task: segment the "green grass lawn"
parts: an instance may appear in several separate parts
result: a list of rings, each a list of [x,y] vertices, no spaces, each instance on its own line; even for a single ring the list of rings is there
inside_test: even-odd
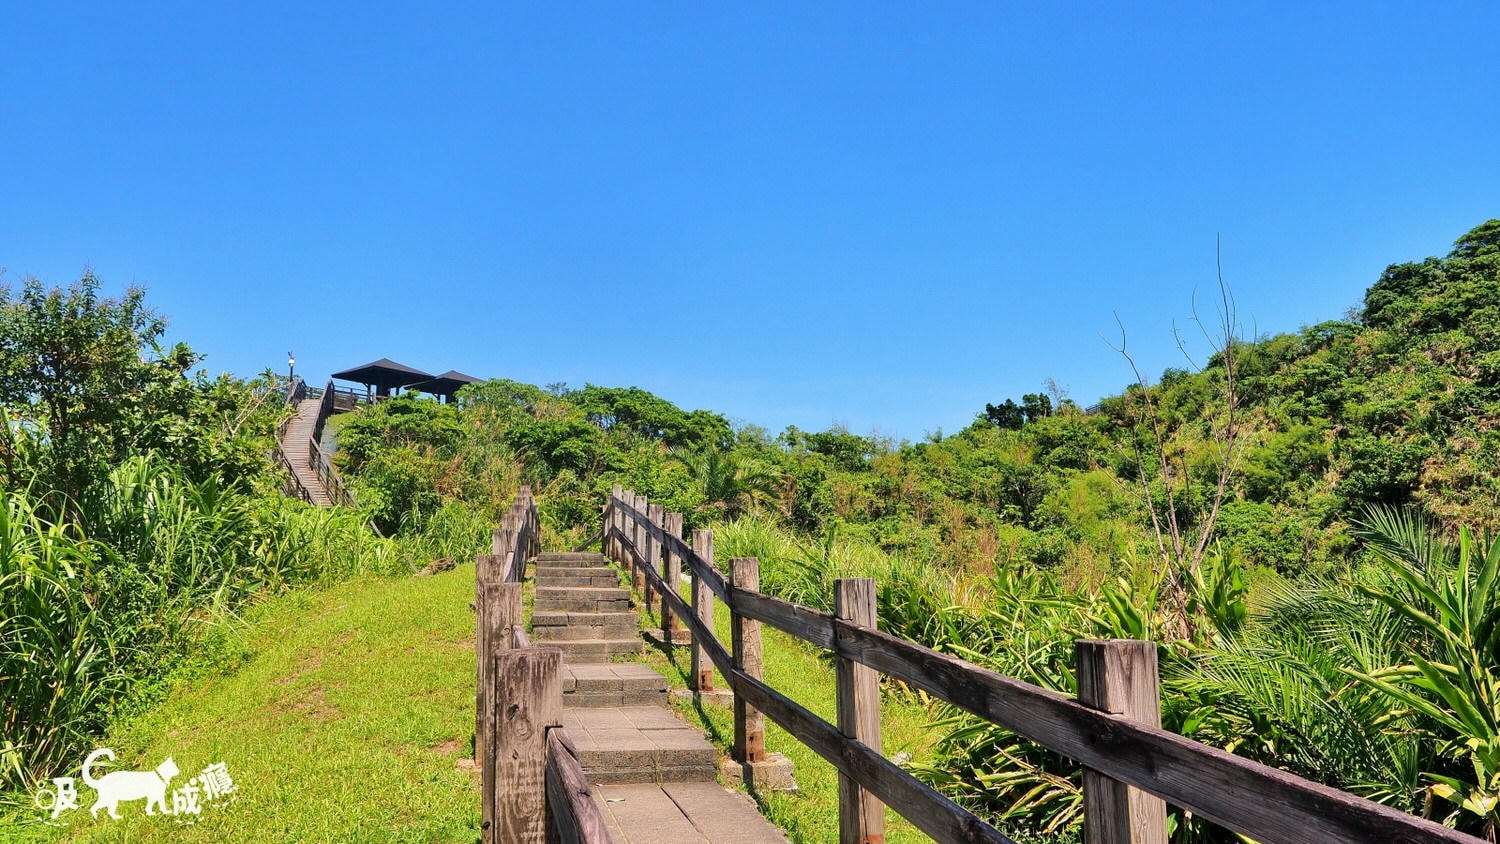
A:
[[[769,719],[765,719],[767,751],[782,753],[792,761],[798,791],[753,794],[768,818],[788,832],[789,837],[800,844],[820,844],[838,841],[838,770]],[[832,661],[820,650],[762,624],[762,652],[765,682],[832,724],[836,718],[835,672]],[[935,734],[929,726],[937,717],[938,708],[921,705],[911,696],[893,693],[889,687],[882,689],[882,750],[888,758],[904,752],[919,763],[929,757]],[[726,754],[733,738],[732,710],[727,706],[697,705],[690,699],[678,700],[673,705],[689,721],[703,726]],[[645,660],[663,673],[675,687],[686,688],[691,665],[690,649],[676,646],[670,655],[649,647]],[[886,812],[886,840],[892,844],[930,842],[929,838],[889,808]],[[721,642],[730,642],[728,608],[716,601],[716,632]],[[716,688],[728,689],[723,677],[715,672]]]
[[[213,762],[224,762],[238,789],[233,802],[206,808],[191,825],[173,817],[144,816],[142,800],[121,804],[121,821],[88,816],[94,792],[79,782],[80,809],[63,815],[66,827],[48,827],[33,810],[0,826],[0,839],[24,841],[474,842],[479,838],[479,788],[471,766],[474,666],[473,565],[430,577],[361,580],[326,589],[296,591],[270,599],[248,611],[242,624],[206,637],[203,652],[163,703],[114,730],[100,745],[115,749],[119,769],[148,770],[170,756],[181,770],[169,792]],[[837,771],[767,719],[767,748],[792,758],[799,791],[755,795],[765,813],[797,842],[837,841]],[[834,674],[831,663],[815,649],[766,628],[763,639],[766,681],[826,720],[835,717]],[[930,751],[932,710],[886,690],[883,703],[883,745],[888,757],[902,751],[921,761]],[[729,708],[676,703],[678,710],[726,749],[733,734]],[[645,658],[678,686],[685,686],[690,652],[676,647],[672,658],[650,649]],[[887,811],[887,840],[895,844],[929,840],[899,816]],[[728,611],[720,605],[717,624],[721,638],[728,641]]]
[[[473,566],[429,577],[361,580],[326,589],[292,592],[267,601],[248,612],[241,630],[216,637],[214,667],[179,685],[164,704],[117,730],[100,744],[115,749],[122,769],[147,770],[171,756],[182,771],[169,788],[176,788],[211,763],[224,762],[238,790],[233,802],[205,810],[193,825],[175,818],[143,815],[143,801],[120,804],[121,820],[91,819],[88,810],[95,792],[78,783],[82,809],[63,815],[67,828],[50,828],[30,819],[0,829],[0,837],[41,841],[470,842],[479,840],[478,776],[460,761],[470,756],[474,721]]]

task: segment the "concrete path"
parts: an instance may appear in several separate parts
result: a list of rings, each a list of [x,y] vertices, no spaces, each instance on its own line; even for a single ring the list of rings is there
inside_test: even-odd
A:
[[[617,844],[650,844],[690,842],[741,844],[788,841],[784,834],[761,816],[748,796],[717,784],[718,752],[698,729],[678,719],[667,706],[669,685],[662,675],[644,664],[608,661],[616,657],[641,653],[640,621],[616,572],[599,553],[544,553],[535,558],[537,586],[531,637],[534,644],[561,648],[564,654],[564,722]]]

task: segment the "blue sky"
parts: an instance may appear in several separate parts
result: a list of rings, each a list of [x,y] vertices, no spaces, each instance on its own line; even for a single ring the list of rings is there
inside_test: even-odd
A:
[[[1119,390],[1132,375],[1110,346],[1122,321],[1141,366],[1151,375],[1183,363],[1171,335],[1213,291],[1216,236],[1245,333],[1275,333],[1343,315],[1387,264],[1446,252],[1457,235],[1500,213],[1497,4],[1359,4],[911,4],[242,4],[0,4],[0,281],[72,282],[90,265],[111,292],[137,283],[212,371],[284,370],[287,349],[310,379],[385,355],[416,367],[545,383],[634,386],[768,428],[844,426],[909,439],[966,425],[986,403],[1043,390],[1049,377],[1083,405]]]

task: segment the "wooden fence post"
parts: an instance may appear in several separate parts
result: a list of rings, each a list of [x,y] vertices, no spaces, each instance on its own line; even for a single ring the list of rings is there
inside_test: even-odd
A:
[[[631,516],[627,516],[627,531],[637,554],[643,554],[644,542],[644,528],[638,520]],[[640,593],[644,593],[646,588],[645,578],[633,556],[631,561],[632,583],[634,590]],[[633,508],[644,517],[650,504],[644,495],[634,494],[632,504]]]
[[[494,808],[484,819],[485,840],[503,844],[544,844],[548,825],[545,782],[547,729],[562,725],[561,651],[553,648],[524,648],[497,654],[494,659],[492,709],[494,740],[490,755],[495,772],[493,784],[486,787]]]
[[[734,732],[733,759],[743,765],[764,761],[764,714],[748,704],[743,695],[735,694],[734,699]],[[732,660],[735,667],[757,680],[762,678],[762,659],[760,621],[741,616],[731,605]],[[737,589],[759,592],[758,559],[750,557],[731,559],[731,583]]]
[[[692,593],[692,606],[695,614],[708,630],[714,630],[713,605],[713,594],[706,580],[694,568],[691,573]],[[700,692],[713,691],[713,666],[703,643],[695,636],[694,647],[692,652],[690,681],[694,690]],[[712,530],[699,529],[693,531],[692,546],[694,553],[712,569],[714,554]]]
[[[878,753],[882,752],[879,677],[874,669],[844,657],[837,657],[835,662],[837,719],[840,732],[846,737],[860,742]],[[854,780],[840,772],[839,777],[839,816],[840,844],[882,844],[884,840],[884,808],[882,803]],[[835,580],[835,617],[864,628],[877,629],[877,596],[875,580],[866,578]]]
[[[1075,644],[1078,702],[1093,709],[1123,716],[1129,720],[1151,727],[1160,727],[1159,683],[1156,644],[1150,641],[1128,640],[1077,640]],[[1083,777],[1085,825],[1084,844],[1166,844],[1166,805],[1160,798],[1086,768]]]
[[[665,508],[659,504],[653,503],[648,505],[646,512],[648,525],[644,527],[644,565],[646,569],[659,574],[661,570],[661,543],[654,532],[663,527]],[[643,571],[645,612],[649,615],[652,611],[655,592],[649,579],[645,578]]]
[[[611,531],[618,519],[618,511],[615,504],[622,491],[622,487],[616,483],[612,488],[603,512],[602,523],[602,531],[603,539],[601,545],[601,551],[607,558],[612,560],[617,558],[617,554],[610,536]]]
[[[672,552],[665,541],[659,545],[659,555],[661,560],[660,571],[666,591],[675,596],[681,596],[679,587],[681,566],[680,556]],[[678,625],[677,620],[663,596],[660,607],[660,618],[664,644],[670,649],[675,642]],[[663,513],[661,524],[666,535],[680,539],[682,530],[683,518],[682,513]]]
[[[522,623],[522,588],[520,584],[494,581],[480,584],[476,608],[479,621],[476,636],[476,711],[475,756],[481,769],[483,817],[492,817],[494,771],[492,755],[486,751],[493,746],[493,711],[491,704],[494,682],[494,655],[511,650],[511,627]],[[494,840],[485,836],[484,842]]]

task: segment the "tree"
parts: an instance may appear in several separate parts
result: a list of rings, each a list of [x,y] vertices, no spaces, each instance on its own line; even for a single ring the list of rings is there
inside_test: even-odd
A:
[[[1123,325],[1117,350],[1131,366],[1138,384],[1127,393],[1127,405],[1135,417],[1129,438],[1133,453],[1133,484],[1125,484],[1148,515],[1158,554],[1166,570],[1163,597],[1169,631],[1178,638],[1192,639],[1194,631],[1191,584],[1201,579],[1201,567],[1210,547],[1216,523],[1242,459],[1245,443],[1241,435],[1241,395],[1238,373],[1240,343],[1235,336],[1237,320],[1233,298],[1218,269],[1219,300],[1216,307],[1216,323],[1212,331],[1194,311],[1194,320],[1214,349],[1207,369],[1200,370],[1200,377],[1209,377],[1216,394],[1213,405],[1204,409],[1209,454],[1206,461],[1194,460],[1185,448],[1170,446],[1169,420],[1137,364],[1127,350]],[[1195,478],[1206,474],[1211,485],[1206,492],[1195,484]],[[1187,355],[1181,336],[1178,347]]]
[[[1052,399],[1045,393],[1023,394],[1021,405],[1009,398],[1001,405],[987,404],[983,418],[1000,428],[1016,430],[1027,424],[1052,415],[1054,410]]]
[[[8,413],[0,453],[7,484],[15,487],[36,479],[59,508],[67,511],[105,467],[130,453],[161,443],[184,440],[171,426],[188,415],[193,390],[183,374],[198,358],[183,344],[164,350],[158,345],[167,324],[144,304],[144,290],[132,286],[118,299],[99,296],[99,280],[89,271],[68,288],[48,289],[34,277],[26,280],[18,293],[0,285],[0,403]]]

